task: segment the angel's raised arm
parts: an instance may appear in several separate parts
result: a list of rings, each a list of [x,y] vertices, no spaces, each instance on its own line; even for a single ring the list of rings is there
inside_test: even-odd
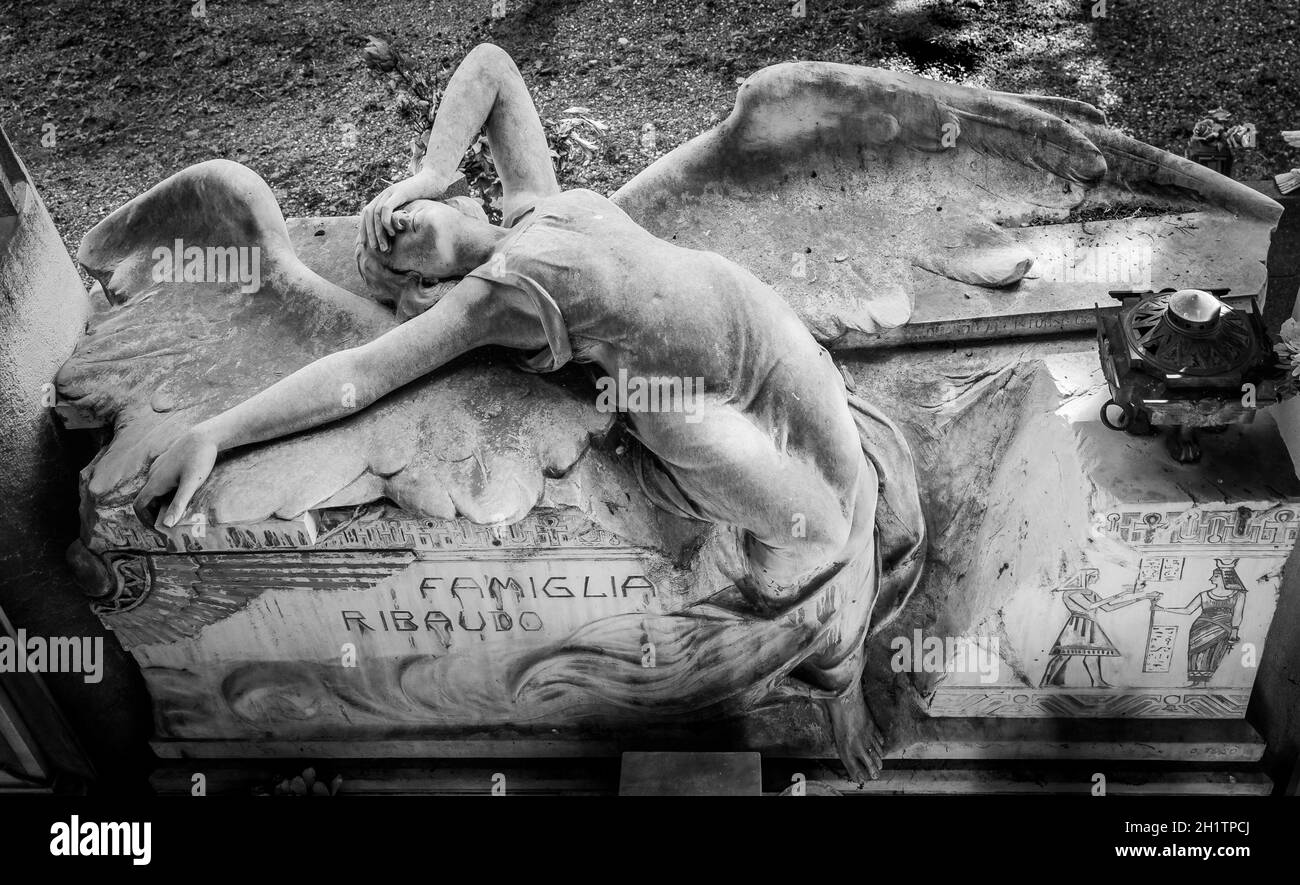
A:
[[[513,60],[506,51],[495,45],[485,43],[477,46],[466,56],[451,78],[441,100],[423,164],[438,174],[454,177],[462,157],[481,129],[485,128],[494,163],[502,181],[504,209],[506,215],[522,203],[559,192],[558,186],[543,125],[522,76]]]
[[[362,235],[370,247],[383,249],[393,234],[392,212],[412,199],[440,197],[447,184],[455,179],[462,156],[484,128],[503,190],[503,208],[505,215],[538,198],[559,192],[545,132],[525,82],[511,57],[500,47],[484,43],[471,50],[454,72],[441,99],[420,172],[413,178],[390,186],[365,208],[362,218]]]

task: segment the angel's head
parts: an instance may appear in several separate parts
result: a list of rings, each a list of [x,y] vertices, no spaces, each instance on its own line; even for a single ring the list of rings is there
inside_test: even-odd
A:
[[[358,270],[363,278],[385,303],[395,307],[403,319],[415,315],[432,305],[446,288],[440,281],[462,277],[485,261],[496,243],[507,231],[491,224],[480,204],[466,197],[453,197],[443,201],[417,200],[392,213],[395,233],[386,252],[370,248],[359,238],[356,248]]]

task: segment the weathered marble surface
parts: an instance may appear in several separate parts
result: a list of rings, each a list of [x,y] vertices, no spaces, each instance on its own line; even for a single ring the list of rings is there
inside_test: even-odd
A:
[[[206,193],[225,226],[194,228],[194,188],[142,198],[113,236],[81,256],[108,291],[76,356],[60,373],[60,394],[84,415],[115,425],[112,442],[84,475],[83,522],[87,577],[104,592],[100,610],[145,668],[164,735],[178,738],[351,737],[441,733],[512,722],[532,727],[743,711],[784,692],[810,693],[786,679],[808,654],[862,635],[874,616],[873,679],[888,638],[915,625],[952,634],[975,628],[988,605],[1041,577],[1035,560],[1016,584],[985,581],[1015,487],[1005,476],[1051,354],[1088,349],[1089,341],[843,354],[860,391],[898,419],[917,456],[931,545],[925,587],[895,626],[886,627],[913,586],[922,536],[911,468],[889,474],[881,519],[886,581],[874,614],[863,588],[870,563],[851,561],[826,586],[780,617],[754,617],[727,589],[734,549],[725,536],[655,511],[637,491],[610,417],[594,411],[581,375],[521,376],[490,354],[461,361],[347,421],[236,454],[221,463],[194,504],[206,519],[161,536],[138,524],[128,506],[148,459],[185,428],[259,390],[267,378],[390,329],[393,317],[370,299],[350,262],[352,220],[301,220],[286,226],[264,185],[251,172],[220,163],[193,169],[200,195],[207,175],[240,175],[242,193]],[[774,67],[750,79],[730,120],[647,169],[615,198],[656,234],[727,254],[778,286],[821,340],[847,347],[929,310],[961,319],[965,301],[993,311],[1031,312],[1040,298],[1071,307],[1111,284],[1041,267],[1029,259],[1115,251],[1125,227],[1055,224],[1077,207],[1153,205],[1194,215],[1135,224],[1153,239],[1154,273],[1192,273],[1174,265],[1195,251],[1237,288],[1258,284],[1276,205],[1185,162],[1108,132],[1093,109],[1060,100],[990,95],[861,69],[818,64]],[[253,298],[233,283],[154,284],[148,249],[177,237],[262,248],[264,293]],[[905,462],[887,424],[863,421],[864,446],[895,467]],[[1132,442],[1115,434],[1097,440],[1099,463]],[[1038,535],[1052,537],[1055,509],[1040,510]],[[945,123],[958,124],[955,147],[944,146]],[[349,642],[362,665],[344,666]],[[594,596],[612,580],[617,596]]]

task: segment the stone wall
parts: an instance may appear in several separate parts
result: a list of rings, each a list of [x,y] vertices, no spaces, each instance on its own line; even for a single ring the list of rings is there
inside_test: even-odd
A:
[[[50,407],[53,375],[71,353],[89,312],[85,287],[27,173],[0,131],[0,176],[4,181],[0,203],[0,367],[0,499],[6,511],[0,521],[0,605],[16,626],[44,636],[104,636],[104,681],[88,685],[81,674],[49,674],[45,680],[100,775],[100,784],[143,786],[150,754],[146,743],[152,717],[136,666],[92,613],[64,563],[64,551],[78,533],[77,469],[93,455],[88,442],[58,430]]]
[[[1300,551],[1294,551],[1285,568],[1282,590],[1268,640],[1271,651],[1261,662],[1249,717],[1268,741],[1272,775],[1285,784],[1300,761]],[[1286,210],[1275,234],[1269,256],[1269,306],[1283,305],[1295,299],[1300,281],[1300,195],[1280,198]],[[1293,459],[1300,471],[1300,398],[1282,403],[1275,411],[1275,416]],[[1300,304],[1296,304],[1291,315],[1300,321]],[[1279,307],[1274,307],[1265,313],[1272,319]]]

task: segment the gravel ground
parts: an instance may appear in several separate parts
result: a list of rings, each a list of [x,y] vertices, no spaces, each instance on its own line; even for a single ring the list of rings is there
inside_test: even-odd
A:
[[[876,65],[1007,90],[1054,93],[1094,102],[1121,130],[1179,153],[1195,120],[1219,104],[1260,127],[1260,147],[1238,160],[1237,178],[1261,178],[1300,164],[1300,153],[1283,145],[1277,130],[1300,127],[1300,13],[1289,0],[1107,0],[1106,16],[1096,18],[1083,0],[806,0],[806,16],[797,18],[784,0],[506,0],[507,16],[494,21],[491,0],[345,3],[338,0],[205,0],[204,17],[194,17],[192,2],[8,2],[0,6],[0,119],[32,173],[71,250],[92,224],[124,201],[188,164],[215,157],[231,158],[255,168],[273,186],[287,215],[352,214],[391,179],[405,175],[411,129],[399,121],[388,90],[364,68],[359,55],[367,34],[383,35],[428,70],[446,73],[474,43],[491,39],[515,55],[544,116],[580,104],[611,126],[593,162],[570,173],[565,184],[610,192],[658,156],[722,118],[731,108],[738,79],[770,63],[812,59]]]

